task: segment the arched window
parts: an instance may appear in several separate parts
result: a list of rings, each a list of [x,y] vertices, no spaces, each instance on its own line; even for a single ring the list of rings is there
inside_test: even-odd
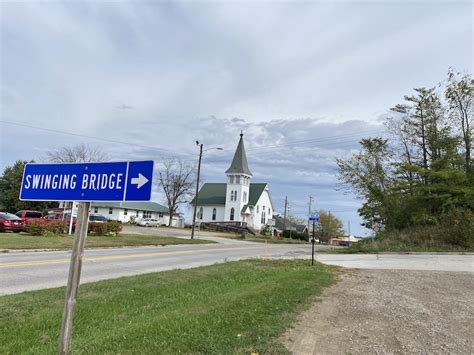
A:
[[[216,208],[213,208],[212,216],[212,220],[216,220]]]
[[[243,203],[246,203],[247,201],[247,193],[245,190],[243,193]]]
[[[233,221],[234,219],[234,208],[231,208],[230,213],[230,220]]]
[[[200,207],[198,215],[198,218],[201,219],[203,218],[203,209],[204,208]]]

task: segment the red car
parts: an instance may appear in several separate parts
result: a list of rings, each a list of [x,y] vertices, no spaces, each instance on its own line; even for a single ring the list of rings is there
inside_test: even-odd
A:
[[[0,231],[4,232],[6,231],[10,231],[18,233],[24,230],[25,228],[25,223],[22,219],[17,216],[16,215],[5,212],[0,212]]]
[[[43,222],[43,214],[41,211],[27,210],[19,210],[15,215],[25,222],[34,221],[38,221]]]

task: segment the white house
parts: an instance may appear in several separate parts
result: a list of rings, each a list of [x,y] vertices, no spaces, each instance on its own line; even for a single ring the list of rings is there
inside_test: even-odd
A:
[[[250,227],[256,230],[261,230],[272,217],[274,210],[271,197],[267,183],[251,183],[252,174],[249,169],[243,139],[243,135],[241,132],[239,142],[230,166],[225,173],[227,177],[227,183],[205,183],[200,190],[198,194],[197,205],[197,220],[203,222],[224,223],[237,223],[241,225]]]
[[[92,202],[90,212],[103,215],[108,219],[120,221],[125,223],[138,220],[144,218],[153,218],[158,220],[162,224],[168,225],[170,217],[168,208],[155,202]],[[180,215],[174,215],[173,218],[172,226],[184,227],[184,218]],[[66,203],[60,204],[60,208],[71,208],[70,203]]]

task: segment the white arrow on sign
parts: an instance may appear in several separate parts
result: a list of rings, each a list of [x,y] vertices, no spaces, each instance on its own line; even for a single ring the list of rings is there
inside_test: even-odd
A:
[[[139,176],[131,179],[131,184],[135,184],[137,185],[137,189],[139,189],[149,181],[147,178],[140,173],[139,172]]]

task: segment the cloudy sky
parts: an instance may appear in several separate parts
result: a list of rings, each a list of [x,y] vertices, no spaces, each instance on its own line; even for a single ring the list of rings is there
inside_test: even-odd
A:
[[[0,1],[0,170],[20,159],[41,161],[48,150],[83,142],[103,149],[111,160],[136,159],[153,159],[158,162],[174,156],[196,165],[198,151],[194,142],[199,139],[207,148],[224,147],[223,151],[207,151],[202,162],[203,180],[209,182],[225,181],[224,171],[230,163],[241,129],[244,135],[253,182],[269,182],[276,210],[283,212],[284,197],[288,196],[292,215],[306,217],[310,194],[315,198],[314,207],[330,210],[346,223],[351,222],[352,232],[365,234],[356,211],[361,201],[337,188],[335,158],[349,156],[356,151],[359,138],[384,134],[381,118],[414,87],[435,85],[444,78],[449,66],[471,74],[473,67],[473,3],[469,1],[368,1],[352,1],[164,2],[92,1],[88,2]],[[159,186],[155,185],[153,200],[164,203]]]

